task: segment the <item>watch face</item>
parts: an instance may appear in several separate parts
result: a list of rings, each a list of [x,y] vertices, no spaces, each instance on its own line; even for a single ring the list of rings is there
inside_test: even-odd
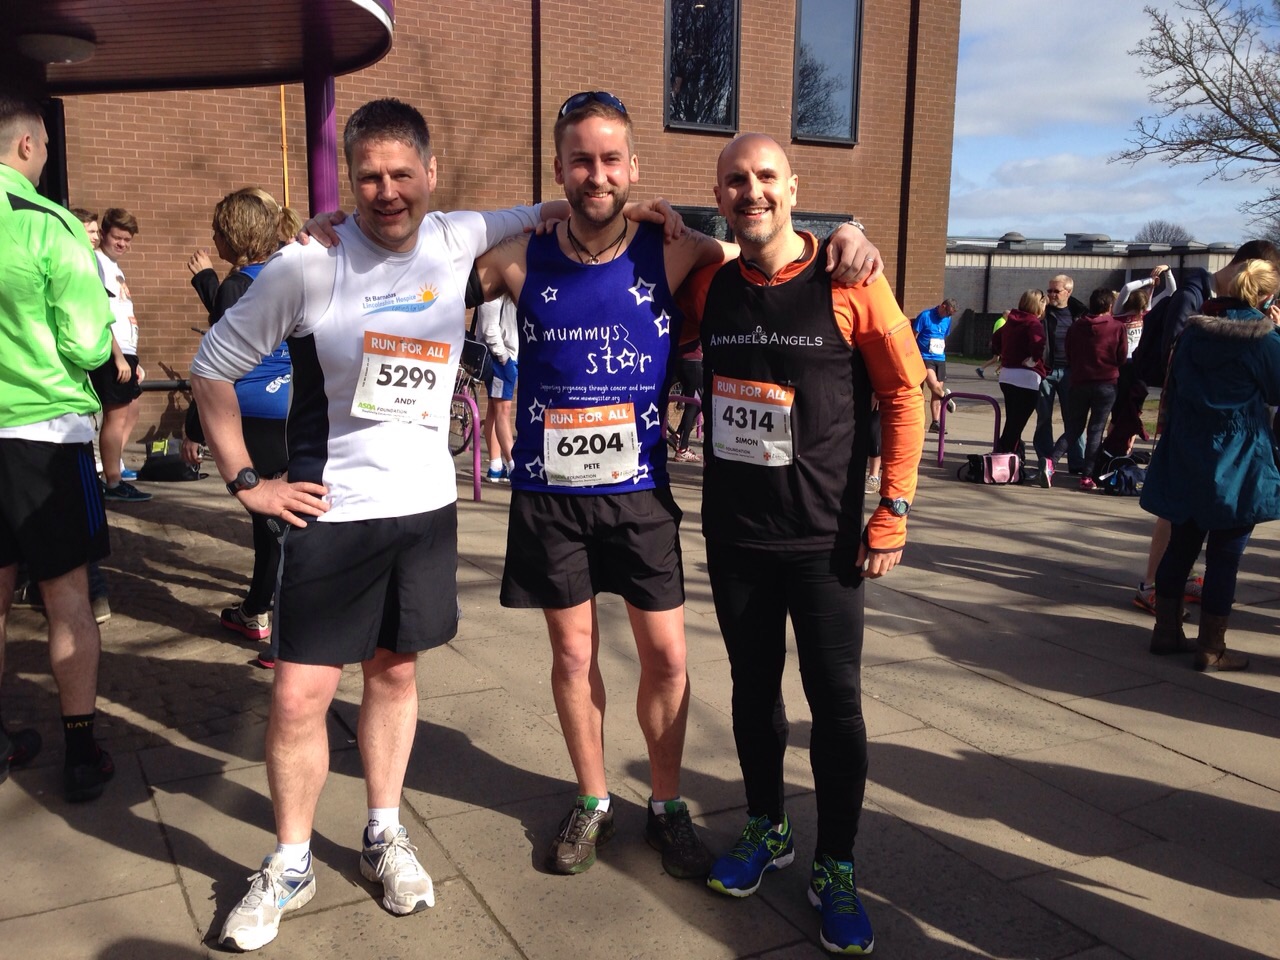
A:
[[[237,479],[240,484],[245,487],[251,487],[256,486],[259,481],[259,475],[251,468],[246,468],[238,474]]]

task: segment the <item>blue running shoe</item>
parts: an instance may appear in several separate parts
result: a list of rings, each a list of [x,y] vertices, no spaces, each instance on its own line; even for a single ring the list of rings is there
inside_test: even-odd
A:
[[[829,857],[814,862],[808,897],[811,903],[820,911],[822,920],[820,935],[822,946],[830,952],[855,955],[871,954],[874,946],[874,937],[870,922],[855,887],[854,869],[852,861],[836,861]]]
[[[765,873],[790,865],[795,857],[792,833],[788,818],[784,815],[780,831],[775,831],[767,815],[750,818],[739,840],[732,850],[717,859],[708,876],[707,885],[713,890],[733,897],[747,897],[757,891]]]
[[[127,467],[122,467],[121,474],[121,480],[134,481],[140,478],[137,472]]]

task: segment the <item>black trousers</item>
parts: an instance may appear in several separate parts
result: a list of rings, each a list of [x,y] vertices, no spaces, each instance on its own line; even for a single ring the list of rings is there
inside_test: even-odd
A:
[[[248,592],[243,603],[245,611],[250,614],[259,614],[272,609],[279,571],[280,548],[278,537],[264,516],[251,513],[254,555],[253,571]],[[257,472],[262,476],[270,478],[283,474],[288,468],[285,420],[242,417],[242,431],[250,457]]]
[[[815,856],[851,860],[864,796],[867,771],[867,737],[861,709],[860,668],[864,627],[864,592],[852,549],[791,552],[742,548],[737,545],[707,541],[707,557],[714,604],[731,665],[733,730],[750,816],[766,815],[777,824],[783,816],[783,762],[789,731],[781,689],[786,650],[785,625],[789,614],[796,637],[802,683],[811,711],[810,759],[816,790],[818,825]]]
[[[1000,387],[1005,399],[1005,423],[999,439],[999,452],[1019,452],[1021,445],[1021,437],[1027,423],[1034,412],[1040,395],[1038,390],[1020,387],[1001,382]]]

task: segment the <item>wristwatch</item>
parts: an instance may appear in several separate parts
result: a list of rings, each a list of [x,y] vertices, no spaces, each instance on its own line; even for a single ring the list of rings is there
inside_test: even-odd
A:
[[[234,480],[226,484],[227,491],[233,496],[242,491],[252,489],[260,483],[260,475],[251,467],[246,467],[238,472]]]
[[[888,509],[894,516],[901,517],[907,516],[910,510],[910,503],[904,498],[892,498],[882,496],[878,504]]]

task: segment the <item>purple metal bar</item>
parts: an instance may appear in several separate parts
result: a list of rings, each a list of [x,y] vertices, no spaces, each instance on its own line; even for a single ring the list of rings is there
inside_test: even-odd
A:
[[[308,161],[309,215],[339,208],[339,202],[335,108],[335,94],[331,42],[327,17],[320,17],[307,23],[304,83],[304,96]]]
[[[475,400],[469,392],[463,393],[455,393],[453,401],[464,401],[470,408],[472,415],[472,440],[473,458],[474,492],[473,496],[475,502],[481,502],[481,474],[482,462],[481,445],[483,438],[483,423]]]
[[[999,401],[992,397],[980,394],[964,393],[953,393],[949,395],[949,399],[982,401],[990,404],[994,411],[994,428],[992,449],[995,450],[998,444],[1001,428],[1001,409]],[[937,467],[943,467],[944,460],[947,410],[945,402],[941,408],[939,419],[938,445],[937,452]]]

